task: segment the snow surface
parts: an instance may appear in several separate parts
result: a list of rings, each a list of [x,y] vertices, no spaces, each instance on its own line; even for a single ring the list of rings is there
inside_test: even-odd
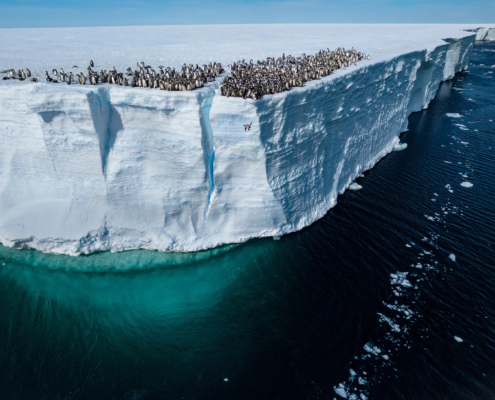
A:
[[[75,255],[97,251],[142,248],[170,251],[193,251],[262,236],[278,236],[301,229],[323,216],[357,177],[391,151],[399,141],[398,134],[406,130],[408,114],[426,108],[441,83],[467,67],[476,33],[461,30],[473,26],[431,25],[261,25],[235,26],[29,29],[0,30],[0,69],[29,67],[35,76],[42,76],[45,70],[76,65],[84,69],[93,58],[96,69],[124,69],[142,60],[153,66],[219,61],[226,65],[239,58],[258,59],[269,56],[309,54],[322,48],[351,47],[371,55],[372,59],[294,89],[256,101],[221,97],[218,88],[221,79],[193,92],[171,92],[104,85],[90,86],[2,81],[0,91],[0,242],[7,246]],[[251,131],[244,131],[243,124],[253,122]]]

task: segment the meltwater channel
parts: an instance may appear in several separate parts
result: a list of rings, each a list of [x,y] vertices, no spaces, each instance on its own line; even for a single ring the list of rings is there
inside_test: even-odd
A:
[[[328,214],[310,227],[277,240],[261,239],[199,253],[181,254],[138,251],[74,257],[49,255],[0,247],[0,399],[246,399],[492,399],[495,395],[495,200],[495,43],[476,43],[468,71],[443,84],[428,109],[410,116],[409,130],[400,137],[409,146],[403,151],[391,153],[357,181],[362,190],[346,192]]]

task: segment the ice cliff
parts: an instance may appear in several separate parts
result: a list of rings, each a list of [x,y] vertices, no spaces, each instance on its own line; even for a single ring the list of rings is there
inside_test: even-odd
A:
[[[440,83],[466,68],[476,35],[487,39],[494,31],[487,30],[483,34],[466,32],[432,47],[367,61],[283,93],[264,97],[258,101],[220,97],[218,81],[193,92],[167,92],[102,85],[94,87],[50,85],[44,83],[0,86],[0,242],[8,246],[75,255],[102,250],[120,250],[142,248],[169,251],[193,251],[264,236],[278,236],[301,229],[323,216],[357,176],[391,151],[398,141],[398,134],[406,130],[408,114],[425,108],[435,95]],[[243,125],[251,122],[251,131],[244,131]]]

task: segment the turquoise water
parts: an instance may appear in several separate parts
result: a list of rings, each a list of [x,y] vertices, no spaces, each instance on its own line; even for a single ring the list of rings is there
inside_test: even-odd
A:
[[[495,397],[495,306],[494,287],[495,233],[493,228],[495,185],[493,150],[495,146],[495,44],[476,44],[469,71],[442,85],[429,109],[410,116],[409,131],[400,136],[409,148],[389,155],[357,181],[364,189],[339,196],[338,205],[312,226],[278,240],[262,239],[197,253],[163,253],[147,251],[96,254],[78,257],[58,256],[0,247],[0,399],[334,399],[343,393],[351,399],[487,399]],[[459,185],[466,180],[475,186],[468,188]]]
[[[0,336],[8,354],[2,354],[3,383],[0,395],[15,392],[22,398],[38,398],[41,389],[44,398],[120,398],[145,395],[151,398],[181,398],[232,398],[238,390],[258,396],[265,388],[278,396],[288,396],[313,373],[319,373],[320,362],[329,363],[318,352],[322,345],[326,352],[335,345],[320,342],[322,334],[332,335],[348,326],[343,308],[358,315],[366,304],[353,298],[359,295],[359,282],[351,283],[354,277],[343,275],[334,277],[330,269],[319,270],[320,257],[315,250],[327,240],[312,244],[315,251],[312,256],[296,250],[307,243],[302,237],[294,236],[291,241],[266,239],[195,254],[172,254],[144,251],[76,257],[58,256],[1,248],[0,286],[3,300],[0,306]],[[305,362],[306,351],[312,352],[317,364],[297,371],[283,372],[288,366]],[[271,388],[275,371],[280,371],[279,379],[296,379],[284,388]],[[349,350],[336,349],[335,357],[343,363],[349,355]],[[327,284],[321,287],[301,285],[318,277]],[[331,313],[322,319],[318,311],[328,308],[329,302],[335,305]]]

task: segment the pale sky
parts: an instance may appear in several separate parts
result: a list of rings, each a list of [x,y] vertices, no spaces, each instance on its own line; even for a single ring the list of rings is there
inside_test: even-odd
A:
[[[0,28],[33,27],[123,26],[132,25],[208,24],[307,23],[495,23],[495,0],[337,0],[308,0],[304,1],[268,0],[178,0],[174,1],[158,0],[0,0]]]

